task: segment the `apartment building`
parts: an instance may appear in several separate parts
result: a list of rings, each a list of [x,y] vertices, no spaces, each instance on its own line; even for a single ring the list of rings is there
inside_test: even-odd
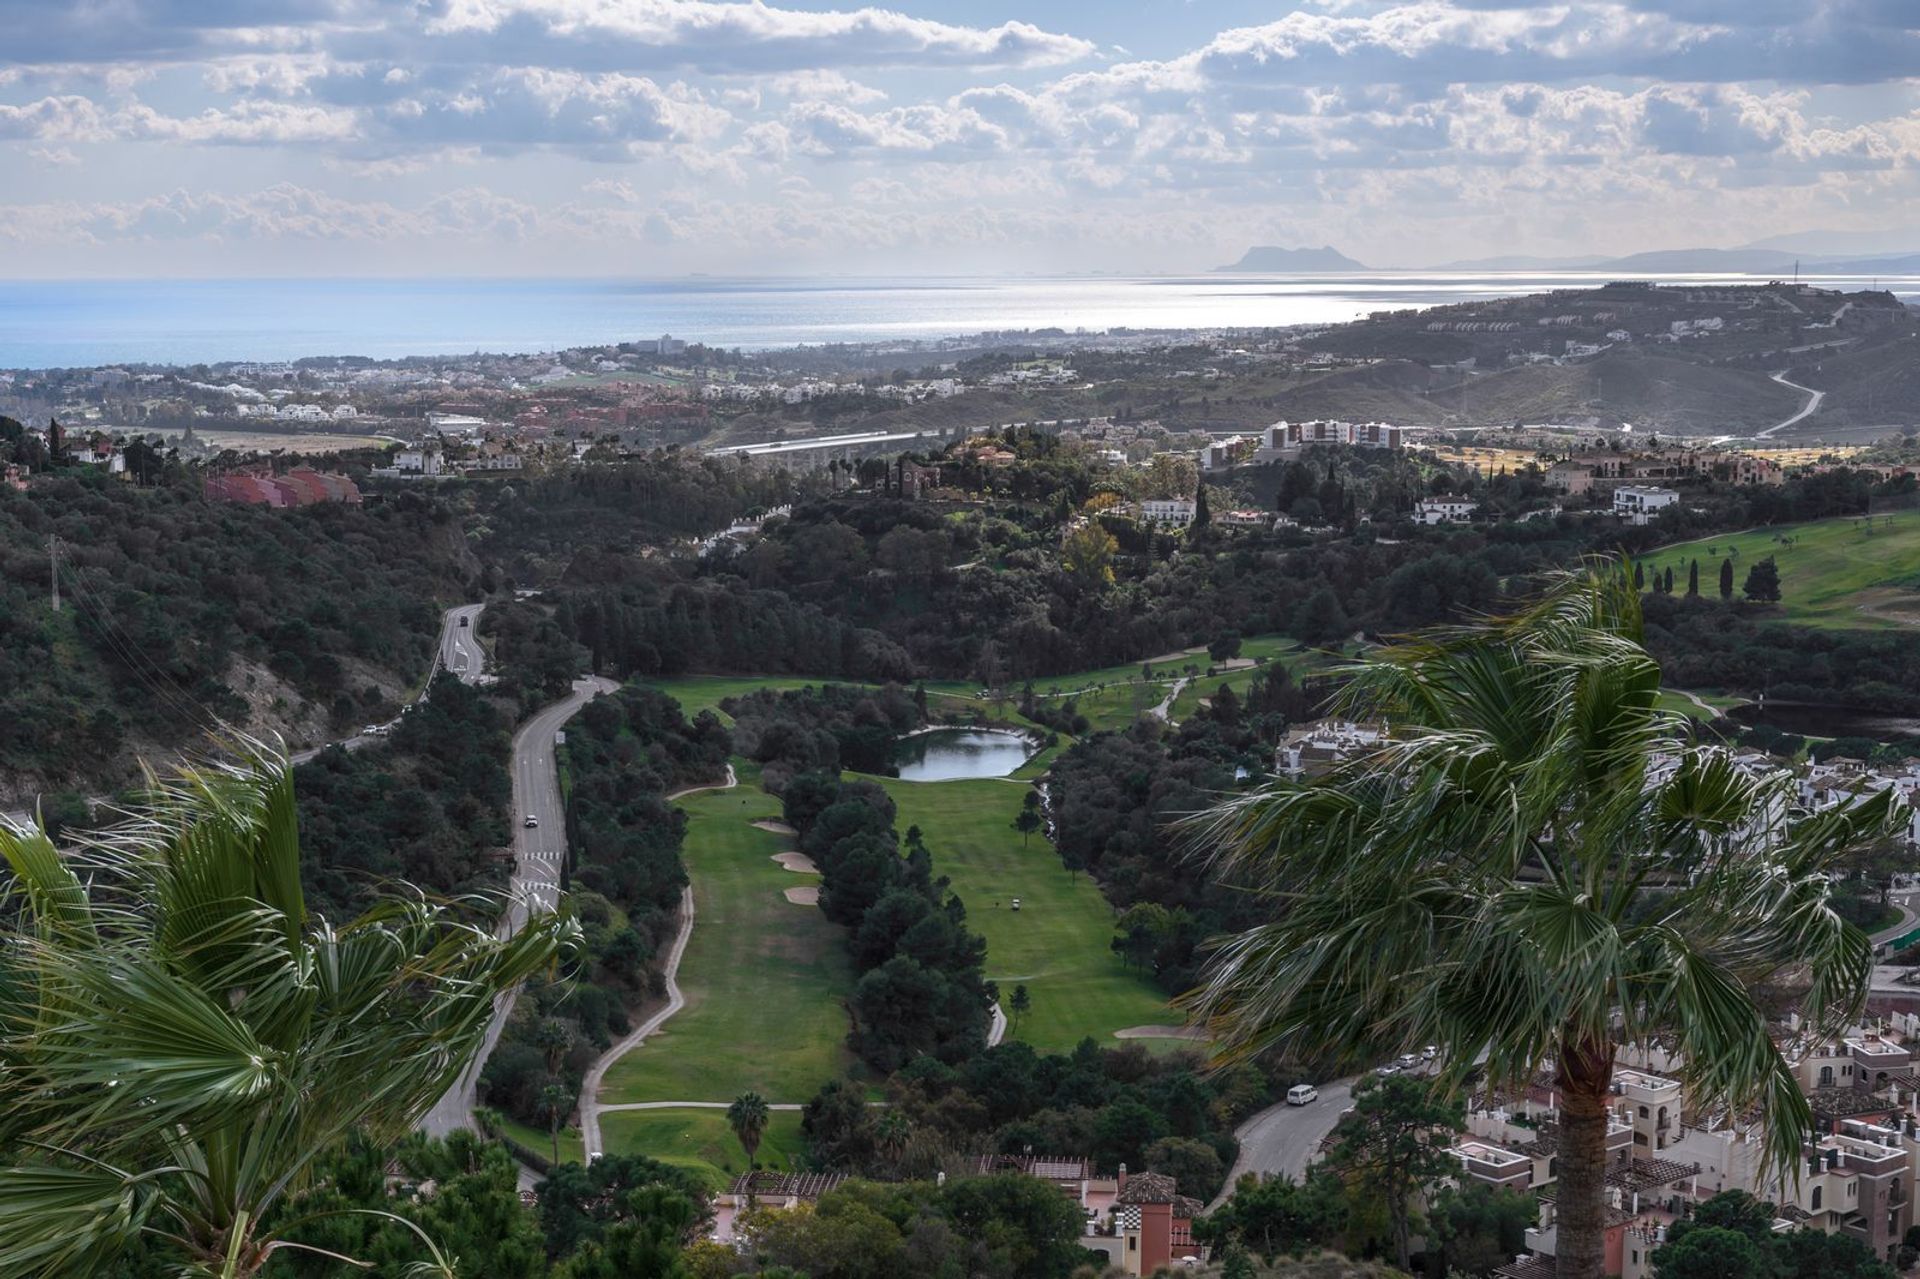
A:
[[[1631,525],[1644,526],[1661,511],[1677,504],[1681,498],[1679,492],[1670,488],[1629,485],[1615,488],[1613,496],[1613,512]]]

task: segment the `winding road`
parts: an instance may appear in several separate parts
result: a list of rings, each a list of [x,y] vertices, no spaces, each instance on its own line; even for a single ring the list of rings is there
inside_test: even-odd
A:
[[[1772,380],[1784,386],[1803,392],[1809,396],[1807,403],[1796,413],[1779,423],[1758,433],[1756,438],[1767,438],[1805,419],[1818,411],[1825,397],[1826,392],[1790,382],[1785,376],[1787,369],[1769,375]]]
[[[522,725],[513,738],[511,765],[515,843],[515,864],[498,930],[505,937],[520,929],[533,909],[552,910],[558,905],[562,864],[566,849],[564,819],[554,752],[555,738],[560,728],[592,698],[618,688],[615,682],[596,676],[575,681],[570,696],[537,712]],[[462,1077],[420,1121],[421,1131],[442,1137],[459,1128],[470,1128],[478,1076],[510,1016],[518,990],[501,995],[482,1045]],[[482,678],[484,663],[469,627],[463,627],[466,650],[474,654],[457,668],[449,660],[447,666],[466,682],[475,682]],[[523,825],[529,815],[539,823],[532,828]]]
[[[1282,1102],[1254,1114],[1234,1131],[1241,1148],[1222,1188],[1209,1207],[1210,1211],[1228,1200],[1238,1179],[1248,1171],[1266,1175],[1284,1174],[1298,1181],[1318,1153],[1322,1141],[1332,1132],[1342,1114],[1351,1104],[1351,1088],[1355,1080],[1351,1078],[1318,1085],[1319,1099],[1304,1106],[1292,1106]]]

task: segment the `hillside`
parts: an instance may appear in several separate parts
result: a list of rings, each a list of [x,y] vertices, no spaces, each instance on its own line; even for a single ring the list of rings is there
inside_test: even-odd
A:
[[[1423,365],[1405,360],[1387,360],[1370,366],[1343,369],[1304,381],[1276,396],[1272,405],[1277,416],[1296,420],[1328,417],[1388,421],[1403,425],[1442,425],[1451,420],[1451,412],[1427,397],[1429,387],[1451,384],[1456,376],[1437,374]]]
[[[1356,378],[1304,387],[1295,411],[1340,416],[1382,416],[1406,425],[1595,419],[1684,434],[1752,434],[1781,422],[1806,404],[1806,396],[1772,381],[1770,375],[1788,367],[1809,371],[1794,381],[1831,391],[1825,404],[1797,433],[1817,437],[1823,428],[1920,419],[1920,390],[1912,341],[1920,320],[1885,290],[1846,292],[1778,284],[1661,286],[1625,281],[1592,288],[1478,300],[1376,315],[1313,334],[1311,350],[1340,356],[1435,365],[1472,364],[1470,375],[1438,374],[1430,387],[1395,373],[1393,389],[1412,398],[1381,397],[1378,386]]]
[[[1920,349],[1911,341],[1847,349],[1837,353],[1822,353],[1821,359],[1793,366],[1788,376],[1798,383],[1828,392],[1817,418],[1818,423],[1907,426],[1920,423]]]
[[[312,740],[380,716],[429,667],[441,604],[465,598],[476,565],[448,508],[412,492],[385,503],[281,509],[205,503],[190,472],[177,487],[136,488],[95,474],[37,476],[26,494],[0,487],[0,724],[0,800],[17,802],[43,789],[117,787],[136,779],[135,758],[203,744],[219,718],[244,731]],[[60,537],[62,608],[53,612],[48,587],[48,535]]]
[[[1799,409],[1806,398],[1756,371],[1714,367],[1632,350],[1608,353],[1581,363],[1524,365],[1480,376],[1432,394],[1432,402],[1449,410],[1461,420],[1488,423],[1512,421],[1551,421],[1588,417],[1671,433],[1690,434],[1744,433],[1771,426]]]

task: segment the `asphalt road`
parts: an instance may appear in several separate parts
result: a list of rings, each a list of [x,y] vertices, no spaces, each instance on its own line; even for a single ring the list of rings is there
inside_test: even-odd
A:
[[[1307,1165],[1318,1155],[1320,1143],[1335,1127],[1342,1112],[1351,1105],[1352,1078],[1318,1085],[1319,1099],[1304,1106],[1292,1106],[1283,1102],[1253,1115],[1235,1131],[1241,1149],[1223,1189],[1210,1208],[1227,1200],[1238,1177],[1250,1171],[1268,1175],[1283,1173],[1297,1180],[1304,1175]]]
[[[471,683],[480,680],[484,673],[484,653],[473,631],[484,605],[474,604],[450,609],[445,616],[440,645],[440,665],[463,681]]]
[[[428,686],[439,669],[444,668],[470,684],[484,678],[484,652],[473,631],[485,604],[468,604],[446,610],[443,614],[435,668],[429,672]],[[382,739],[382,734],[355,733],[351,736],[294,753],[290,757],[292,763],[307,763],[334,744],[351,751]]]
[[[508,902],[498,926],[502,935],[510,935],[524,924],[531,910],[552,910],[558,905],[561,865],[565,852],[564,823],[554,751],[555,734],[589,699],[619,687],[613,681],[593,676],[576,682],[569,697],[542,709],[523,724],[513,739],[511,765],[516,866],[510,880]],[[459,1081],[420,1121],[421,1131],[442,1137],[456,1129],[470,1127],[478,1076],[511,1013],[518,991],[510,991],[497,1000],[495,1014],[478,1053]],[[539,821],[532,829],[523,824],[529,814]],[[480,671],[474,670],[461,678],[478,678]]]

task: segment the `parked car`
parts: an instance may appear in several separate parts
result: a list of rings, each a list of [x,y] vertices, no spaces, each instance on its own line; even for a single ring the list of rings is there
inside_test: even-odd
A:
[[[1291,1087],[1288,1091],[1286,1099],[1288,1105],[1299,1106],[1310,1104],[1318,1098],[1317,1088],[1309,1083]]]
[[[1421,1058],[1411,1053],[1400,1055],[1395,1064],[1402,1070],[1411,1070],[1420,1063]]]
[[[1374,1072],[1378,1077],[1386,1077],[1395,1075],[1399,1073],[1400,1069],[1396,1064],[1389,1063],[1376,1068]]]
[[[1428,1045],[1423,1048],[1421,1055],[1423,1059],[1430,1062],[1437,1058],[1439,1051],[1436,1045]]]

